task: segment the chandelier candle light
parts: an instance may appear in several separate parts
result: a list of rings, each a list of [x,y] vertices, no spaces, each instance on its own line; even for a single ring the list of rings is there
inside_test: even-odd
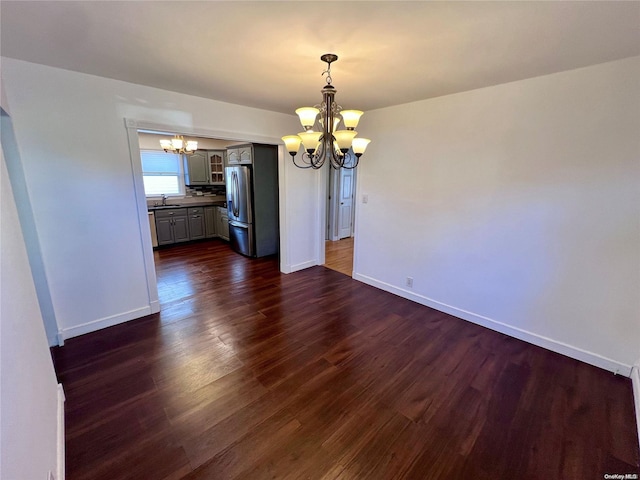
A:
[[[352,169],[356,167],[370,140],[363,138],[356,138],[357,133],[355,129],[363,112],[358,110],[344,110],[334,102],[336,90],[332,83],[331,70],[331,63],[337,60],[338,56],[334,54],[323,54],[320,59],[327,63],[327,69],[321,74],[326,76],[326,84],[322,90],[323,102],[313,107],[305,107],[295,110],[305,131],[294,135],[290,135],[282,137],[295,165],[300,168],[320,169],[328,158],[332,167],[336,169],[343,168]],[[303,146],[302,165],[296,163],[296,158],[301,142]],[[341,118],[345,129],[337,130]],[[320,130],[314,130],[317,116]]]
[[[165,139],[160,140],[160,144],[164,151],[168,153],[175,153],[180,154],[191,153],[197,149],[198,142],[190,140],[185,142],[184,137],[180,135],[175,135],[171,140]]]

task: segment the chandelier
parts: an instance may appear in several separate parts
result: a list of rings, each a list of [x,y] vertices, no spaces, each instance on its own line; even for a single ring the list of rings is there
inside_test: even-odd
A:
[[[190,140],[189,141],[185,141],[183,136],[179,135],[175,135],[171,140],[165,139],[160,140],[160,144],[164,151],[168,153],[183,154],[192,152],[197,150],[197,146],[198,142]]]
[[[321,74],[326,76],[326,84],[322,90],[323,98],[322,103],[313,107],[298,108],[296,112],[304,129],[301,133],[282,137],[288,151],[292,157],[294,165],[300,168],[320,169],[328,158],[330,165],[335,169],[343,168],[352,169],[356,167],[370,140],[363,138],[356,138],[357,133],[355,129],[363,112],[358,110],[343,110],[334,100],[336,89],[332,84],[331,69],[331,63],[337,60],[338,56],[334,54],[323,54],[320,59],[327,63],[327,69]],[[303,146],[302,164],[296,163],[296,158],[301,142]],[[344,125],[344,130],[337,130],[341,118]],[[314,129],[318,115],[319,129]]]

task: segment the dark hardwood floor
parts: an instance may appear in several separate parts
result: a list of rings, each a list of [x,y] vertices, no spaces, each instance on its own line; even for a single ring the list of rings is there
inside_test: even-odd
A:
[[[230,251],[225,243],[216,241],[175,247],[156,252],[161,313],[66,341],[65,347],[52,349],[57,372],[66,392],[67,479],[378,479],[603,479],[605,473],[638,473],[638,447],[630,380],[491,331],[368,286],[321,266],[288,275],[279,274],[276,258],[250,260]]]

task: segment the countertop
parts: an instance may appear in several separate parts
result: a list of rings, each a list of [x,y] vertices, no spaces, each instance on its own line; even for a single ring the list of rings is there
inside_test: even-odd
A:
[[[168,209],[193,208],[212,206],[227,207],[226,201],[218,200],[219,201],[203,202],[196,203],[174,204],[152,206],[147,206],[148,211],[152,211]]]

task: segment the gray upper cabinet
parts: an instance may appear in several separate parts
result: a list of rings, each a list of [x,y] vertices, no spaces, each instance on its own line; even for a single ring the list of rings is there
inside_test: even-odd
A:
[[[239,164],[239,150],[234,148],[228,148],[227,151],[227,163],[228,165],[232,165]]]
[[[209,160],[210,180],[210,184],[215,185],[223,185],[225,182],[225,176],[224,172],[225,162],[224,160],[225,156],[225,150],[208,150],[207,155]]]
[[[247,164],[251,164],[253,155],[252,144],[244,145],[230,147],[227,150],[227,165]]]
[[[208,152],[204,150],[196,150],[195,152],[185,155],[185,185],[210,185],[210,161],[208,157]]]

